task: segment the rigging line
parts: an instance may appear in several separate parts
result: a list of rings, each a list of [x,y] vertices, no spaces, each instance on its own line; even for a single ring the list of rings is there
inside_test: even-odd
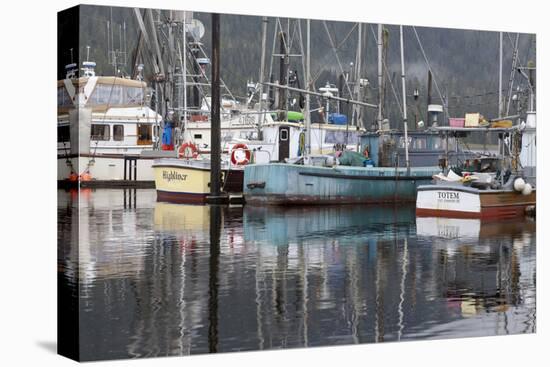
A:
[[[520,55],[519,57],[519,53],[518,51],[517,59],[517,63],[519,67],[523,67],[523,63],[522,63]],[[514,42],[511,37],[510,33],[506,33],[511,46],[513,47],[514,46]],[[516,36],[517,38],[519,35],[519,33],[517,33]],[[518,48],[519,45],[515,47]]]
[[[268,79],[271,81],[273,70],[273,55],[275,54],[276,42],[277,36],[278,22],[277,20],[274,24],[275,28],[274,29],[273,36],[272,51],[270,59],[270,63]],[[269,94],[269,88],[271,87],[268,87],[268,89],[267,93]]]
[[[515,44],[513,52],[513,57],[511,71],[509,81],[509,86],[507,102],[506,107],[506,111],[505,115],[508,116],[511,103],[513,84],[514,84],[515,70],[516,64],[519,58],[518,52],[519,38],[520,34],[518,33],[517,32],[516,37]],[[508,37],[510,38],[510,36],[508,33]]]
[[[235,99],[230,89],[227,86],[227,85],[223,79],[223,78],[220,77],[220,80],[221,84],[226,91],[232,98],[234,101]],[[199,48],[202,53],[203,57],[208,57],[208,56],[204,50],[204,48],[199,43]],[[206,73],[202,73],[207,81],[209,83],[210,83]],[[198,63],[198,60],[195,61]]]
[[[297,20],[298,27],[300,46],[301,56],[302,54],[301,60],[303,76],[302,77],[304,80],[304,84],[306,89],[309,90],[309,86],[311,86],[307,84],[311,81],[305,80],[307,79],[305,63],[304,56],[304,51],[302,33],[301,24],[301,20]]]
[[[330,34],[326,21],[323,21],[323,24],[326,31],[335,56],[339,67],[342,74],[346,74],[345,73],[341,64],[340,58],[339,58],[337,50],[334,45],[334,43]],[[350,96],[352,96],[353,95],[349,86],[348,82],[349,81],[344,78],[345,85],[347,89]]]
[[[388,79],[391,89],[396,100],[396,102],[398,106],[402,117],[404,117],[403,107],[402,107],[394,87],[393,82],[390,77],[388,69],[385,63],[384,64],[384,69],[386,73],[386,78]]]
[[[422,54],[428,67],[428,70],[432,73],[434,84],[441,100],[443,102],[443,106],[445,113],[448,119],[449,117],[448,109],[445,106],[444,99],[440,90],[433,70],[430,65],[427,57],[421,42],[415,26],[411,26],[414,32],[420,48]]]
[[[448,96],[447,98],[448,100],[453,99],[462,99],[473,98],[490,96],[499,94],[498,93],[498,91],[494,91],[490,92],[486,92],[477,94],[465,95],[458,95]],[[415,95],[406,95],[409,97],[413,97]],[[502,92],[506,92],[506,89],[502,89]]]
[[[387,64],[385,59],[384,57],[383,67],[385,71],[386,77],[389,82],[392,91],[395,98],[400,111],[402,117],[404,116],[403,107],[402,107],[394,87],[392,79],[390,78],[388,69]],[[371,24],[370,29],[376,43],[377,43],[377,37]]]
[[[299,21],[300,20],[295,20],[293,26],[292,34],[289,38],[289,55],[292,49],[292,46],[296,37],[297,37],[297,25]]]
[[[340,49],[351,35],[355,29],[358,25],[359,24],[355,23],[354,24],[351,29],[339,44],[337,47],[337,49]]]
[[[288,46],[286,38],[290,35],[287,35],[287,37],[282,37],[283,43],[283,44],[285,48],[286,53],[290,53],[289,47]],[[280,21],[280,18],[277,18],[277,22],[282,33],[283,31],[284,33],[282,25]]]

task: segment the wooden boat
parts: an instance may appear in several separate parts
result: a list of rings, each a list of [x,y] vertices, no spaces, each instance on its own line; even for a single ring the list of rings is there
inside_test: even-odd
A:
[[[324,160],[324,163],[310,165],[273,163],[269,164],[258,164],[245,167],[244,180],[244,196],[247,204],[262,204],[285,205],[299,204],[304,205],[331,204],[372,203],[403,202],[414,202],[416,195],[416,186],[430,182],[434,174],[440,171],[439,167],[399,168],[379,167],[324,166],[331,157],[310,157],[315,161]]]
[[[528,190],[523,193],[512,188],[496,189],[483,189],[453,184],[447,185],[423,185],[418,187],[416,207],[416,212],[418,216],[439,216],[461,218],[511,218],[525,215],[526,210],[536,204],[536,190]]]
[[[463,128],[441,127],[436,129],[445,134],[466,133],[480,132],[497,134],[500,148],[498,155],[477,159],[473,163],[467,162],[463,166],[452,169],[446,166],[446,175],[440,174],[436,175],[432,184],[419,186],[416,203],[416,211],[418,216],[438,216],[464,218],[511,218],[524,216],[527,210],[532,210],[536,203],[536,191],[533,184],[529,183],[522,170],[521,153],[522,148],[521,143],[522,131],[520,126],[514,126],[510,128],[493,128],[489,127],[469,128]],[[509,143],[504,139],[509,135]],[[479,164],[484,161],[488,162]]]
[[[155,160],[152,166],[154,171],[155,183],[158,201],[166,201],[174,203],[205,203],[208,195],[210,194],[210,168],[211,164],[210,160],[177,159],[171,158]],[[226,193],[242,193],[243,171],[243,167],[232,165],[222,161],[222,191]]]

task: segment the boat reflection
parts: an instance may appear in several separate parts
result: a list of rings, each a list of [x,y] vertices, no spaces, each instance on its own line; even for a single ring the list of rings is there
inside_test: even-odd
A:
[[[431,285],[447,298],[447,307],[465,318],[477,316],[483,313],[495,312],[497,325],[502,324],[504,329],[495,333],[508,333],[508,319],[510,308],[516,308],[522,303],[534,308],[536,296],[534,287],[520,292],[521,285],[527,283],[534,284],[536,275],[535,252],[535,221],[529,218],[503,221],[472,219],[461,219],[437,217],[416,217],[417,237],[419,243],[428,243],[433,249],[433,256],[439,265],[434,270],[433,279],[440,279],[440,283]],[[526,330],[534,325],[526,322]]]
[[[535,222],[506,224],[423,218],[416,219],[414,206],[338,206],[279,208],[198,206],[155,202],[155,190],[138,190],[132,198],[137,204],[125,207],[123,190],[95,190],[75,203],[68,194],[58,207],[60,252],[66,259],[60,266],[66,291],[78,298],[69,307],[76,308],[81,327],[79,333],[83,360],[189,354],[418,339],[533,332],[535,328]],[[73,245],[77,239],[81,242],[80,248]]]

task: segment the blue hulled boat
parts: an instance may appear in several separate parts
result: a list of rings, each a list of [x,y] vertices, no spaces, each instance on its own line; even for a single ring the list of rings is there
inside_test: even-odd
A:
[[[274,163],[269,164],[252,165],[245,167],[244,184],[244,196],[247,204],[267,204],[282,205],[303,204],[307,205],[324,204],[379,203],[400,202],[414,202],[416,198],[416,186],[430,183],[433,175],[441,171],[437,166],[432,167],[406,168],[335,166],[331,167],[316,165]]]

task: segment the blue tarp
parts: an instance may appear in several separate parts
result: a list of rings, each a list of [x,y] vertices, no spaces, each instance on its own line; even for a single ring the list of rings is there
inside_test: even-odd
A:
[[[169,123],[166,123],[163,130],[162,139],[162,144],[167,145],[171,145],[172,143],[172,124],[168,122]]]
[[[338,125],[343,125],[347,124],[347,116],[342,114],[335,113],[331,113],[330,115],[329,113],[329,120],[328,118],[329,123],[335,124]]]

